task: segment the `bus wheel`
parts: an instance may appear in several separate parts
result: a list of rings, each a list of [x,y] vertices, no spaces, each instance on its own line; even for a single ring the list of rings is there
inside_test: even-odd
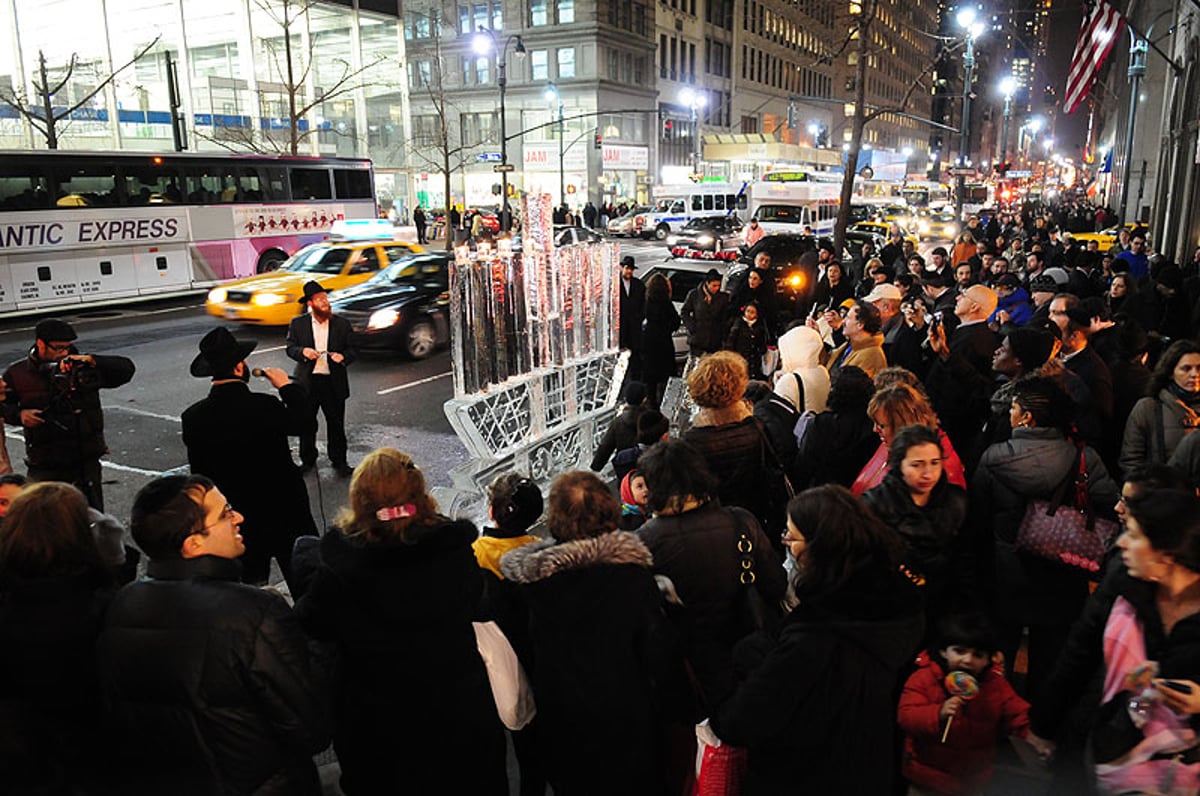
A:
[[[661,224],[656,227],[654,234],[655,238],[660,241],[665,240],[670,232],[670,227],[665,224]]]
[[[260,274],[276,271],[287,258],[287,254],[279,250],[267,250],[260,255],[257,265],[256,273]]]

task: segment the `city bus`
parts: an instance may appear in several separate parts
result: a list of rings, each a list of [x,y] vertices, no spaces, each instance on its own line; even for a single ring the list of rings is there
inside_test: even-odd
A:
[[[835,226],[841,191],[840,185],[831,182],[817,181],[787,182],[783,181],[764,181],[747,184],[739,204],[739,214],[745,220],[756,219],[767,234],[788,233],[800,234],[808,226],[816,235],[832,235]]]
[[[179,293],[274,269],[302,246],[325,239],[334,221],[376,217],[373,168],[369,160],[210,154],[49,151],[0,152],[0,313]]]
[[[993,184],[978,182],[966,182],[964,186],[962,204],[962,221],[966,221],[973,215],[977,215],[983,208],[994,206],[995,202],[995,192]]]
[[[910,207],[921,210],[939,211],[948,205],[953,206],[953,200],[948,186],[940,182],[916,180],[909,180],[902,189],[902,195]]]

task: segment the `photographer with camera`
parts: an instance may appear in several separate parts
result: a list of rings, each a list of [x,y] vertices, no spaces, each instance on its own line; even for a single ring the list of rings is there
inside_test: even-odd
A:
[[[35,343],[28,357],[9,366],[2,377],[8,388],[4,404],[4,422],[22,425],[25,440],[28,475],[32,481],[61,481],[73,484],[82,491],[93,508],[103,512],[100,457],[107,452],[99,390],[118,387],[129,382],[135,373],[134,363],[124,356],[80,355],[73,343],[77,338],[75,330],[65,321],[51,318],[40,321],[35,328]]]

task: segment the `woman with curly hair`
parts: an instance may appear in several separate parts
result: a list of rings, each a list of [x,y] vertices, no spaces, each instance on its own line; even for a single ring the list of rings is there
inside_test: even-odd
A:
[[[718,481],[717,496],[723,506],[739,506],[751,512],[765,528],[778,528],[782,523],[783,508],[787,499],[782,467],[768,441],[766,429],[743,398],[748,382],[747,364],[741,356],[731,351],[720,351],[703,358],[687,378],[688,389],[693,402],[700,408],[682,439],[697,449]]]
[[[341,788],[347,794],[456,792],[507,795],[504,736],[472,623],[484,586],[472,546],[478,535],[471,522],[443,517],[427,490],[424,476],[408,454],[386,447],[370,453],[356,469],[349,488],[350,503],[320,542],[321,565],[309,590],[296,605],[297,616],[311,637],[335,645],[340,655],[340,676],[335,684],[334,746],[342,767]],[[463,765],[463,750],[469,750],[470,765]]]
[[[652,554],[634,533],[617,530],[621,508],[607,485],[591,472],[575,471],[560,475],[551,486],[545,525],[553,539],[516,548],[500,559],[501,572],[506,579],[519,585],[530,611],[534,665],[531,675],[537,702],[538,734],[548,781],[556,794],[661,794],[661,763],[657,752],[658,720],[654,687],[657,673],[651,663],[662,659],[649,645],[663,637],[657,624],[659,595],[651,572]]]

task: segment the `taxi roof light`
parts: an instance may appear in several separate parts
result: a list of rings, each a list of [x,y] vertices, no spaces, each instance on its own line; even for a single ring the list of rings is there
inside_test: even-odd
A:
[[[386,219],[342,219],[334,222],[331,227],[329,240],[337,242],[379,240],[383,239],[392,240],[395,236],[395,230],[391,222]]]

